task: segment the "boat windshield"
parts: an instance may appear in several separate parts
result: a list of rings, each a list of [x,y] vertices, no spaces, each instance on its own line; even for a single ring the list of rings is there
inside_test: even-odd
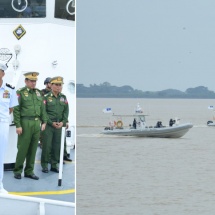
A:
[[[1,0],[0,3],[0,18],[42,18],[46,17],[46,0]]]
[[[145,116],[139,116],[141,122],[145,122]]]

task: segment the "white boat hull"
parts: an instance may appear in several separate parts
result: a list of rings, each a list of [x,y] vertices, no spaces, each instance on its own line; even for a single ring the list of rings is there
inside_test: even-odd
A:
[[[194,126],[190,123],[186,123],[186,124],[177,125],[170,127],[163,127],[157,128],[151,127],[140,129],[121,129],[105,130],[101,133],[108,135],[128,136],[145,137],[165,138],[179,138],[185,135],[189,130],[189,129],[193,127]]]

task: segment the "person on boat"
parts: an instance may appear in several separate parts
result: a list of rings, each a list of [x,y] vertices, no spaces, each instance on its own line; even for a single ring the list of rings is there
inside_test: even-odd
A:
[[[133,128],[136,129],[136,127],[137,123],[135,118],[134,117],[133,124]]]
[[[16,126],[16,131],[18,135],[18,141],[17,146],[18,150],[16,158],[15,166],[14,171],[14,178],[21,179],[21,173],[22,175],[24,161],[26,160],[24,171],[24,177],[36,180],[40,178],[34,174],[34,170],[35,158],[37,148],[40,135],[40,130],[44,131],[46,126],[47,120],[47,115],[45,110],[45,106],[43,102],[43,97],[40,91],[36,88],[37,76],[40,74],[36,72],[29,72],[24,74],[25,78],[25,82],[26,86],[18,90],[17,91],[19,105],[14,108],[14,122]]]
[[[170,127],[174,125],[175,124],[175,120],[171,119],[170,118],[169,125]]]
[[[47,126],[44,132],[43,133],[42,139],[43,145],[42,149],[41,160],[42,172],[47,173],[49,172],[48,168],[48,164],[51,153],[51,166],[50,171],[56,172],[57,173],[59,172],[58,163],[60,156],[60,147],[61,139],[62,127],[65,126],[68,121],[69,109],[69,107],[67,99],[65,95],[61,93],[63,81],[63,77],[58,76],[51,79],[51,92],[50,92],[44,96],[44,102],[46,107],[47,117],[48,117]]]
[[[0,116],[0,138],[1,142],[0,147],[0,193],[8,194],[6,193],[8,192],[4,189],[3,184],[4,163],[4,160],[6,148],[8,143],[9,131],[9,127],[10,115],[13,111],[13,107],[18,105],[18,101],[15,88],[8,84],[3,81],[3,78],[5,74],[5,70],[8,68],[4,65],[0,63],[0,111],[1,109]]]
[[[44,85],[46,86],[44,90],[43,88],[41,91],[43,96],[51,91],[51,82],[50,84],[51,77],[47,77],[44,81]]]
[[[160,121],[158,121],[155,127],[158,128],[164,127],[163,126],[161,121]]]

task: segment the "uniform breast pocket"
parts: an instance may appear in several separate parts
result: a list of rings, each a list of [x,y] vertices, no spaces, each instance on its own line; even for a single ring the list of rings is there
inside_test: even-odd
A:
[[[51,108],[55,108],[56,107],[56,103],[52,101],[47,101],[46,106],[47,104],[47,107]]]
[[[60,106],[59,104],[60,108],[60,111],[63,111],[65,107],[65,103],[64,102],[60,102]]]
[[[36,102],[37,105],[40,106],[41,106],[42,102],[42,98],[41,97],[37,97]]]
[[[32,98],[29,96],[23,96],[21,99],[22,105],[25,107],[34,106],[34,104]]]

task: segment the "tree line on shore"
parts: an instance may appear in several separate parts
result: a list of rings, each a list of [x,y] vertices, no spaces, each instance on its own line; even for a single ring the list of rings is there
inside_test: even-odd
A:
[[[76,89],[76,94],[77,98],[188,98],[211,99],[215,98],[215,92],[213,91],[208,90],[208,88],[203,86],[199,86],[194,88],[189,88],[184,92],[174,89],[168,89],[160,91],[144,91],[135,89],[130,86],[126,85],[120,87],[116,86],[112,86],[109,82],[105,82],[98,85],[94,84],[92,84],[88,87],[83,85],[84,84],[77,84]]]

